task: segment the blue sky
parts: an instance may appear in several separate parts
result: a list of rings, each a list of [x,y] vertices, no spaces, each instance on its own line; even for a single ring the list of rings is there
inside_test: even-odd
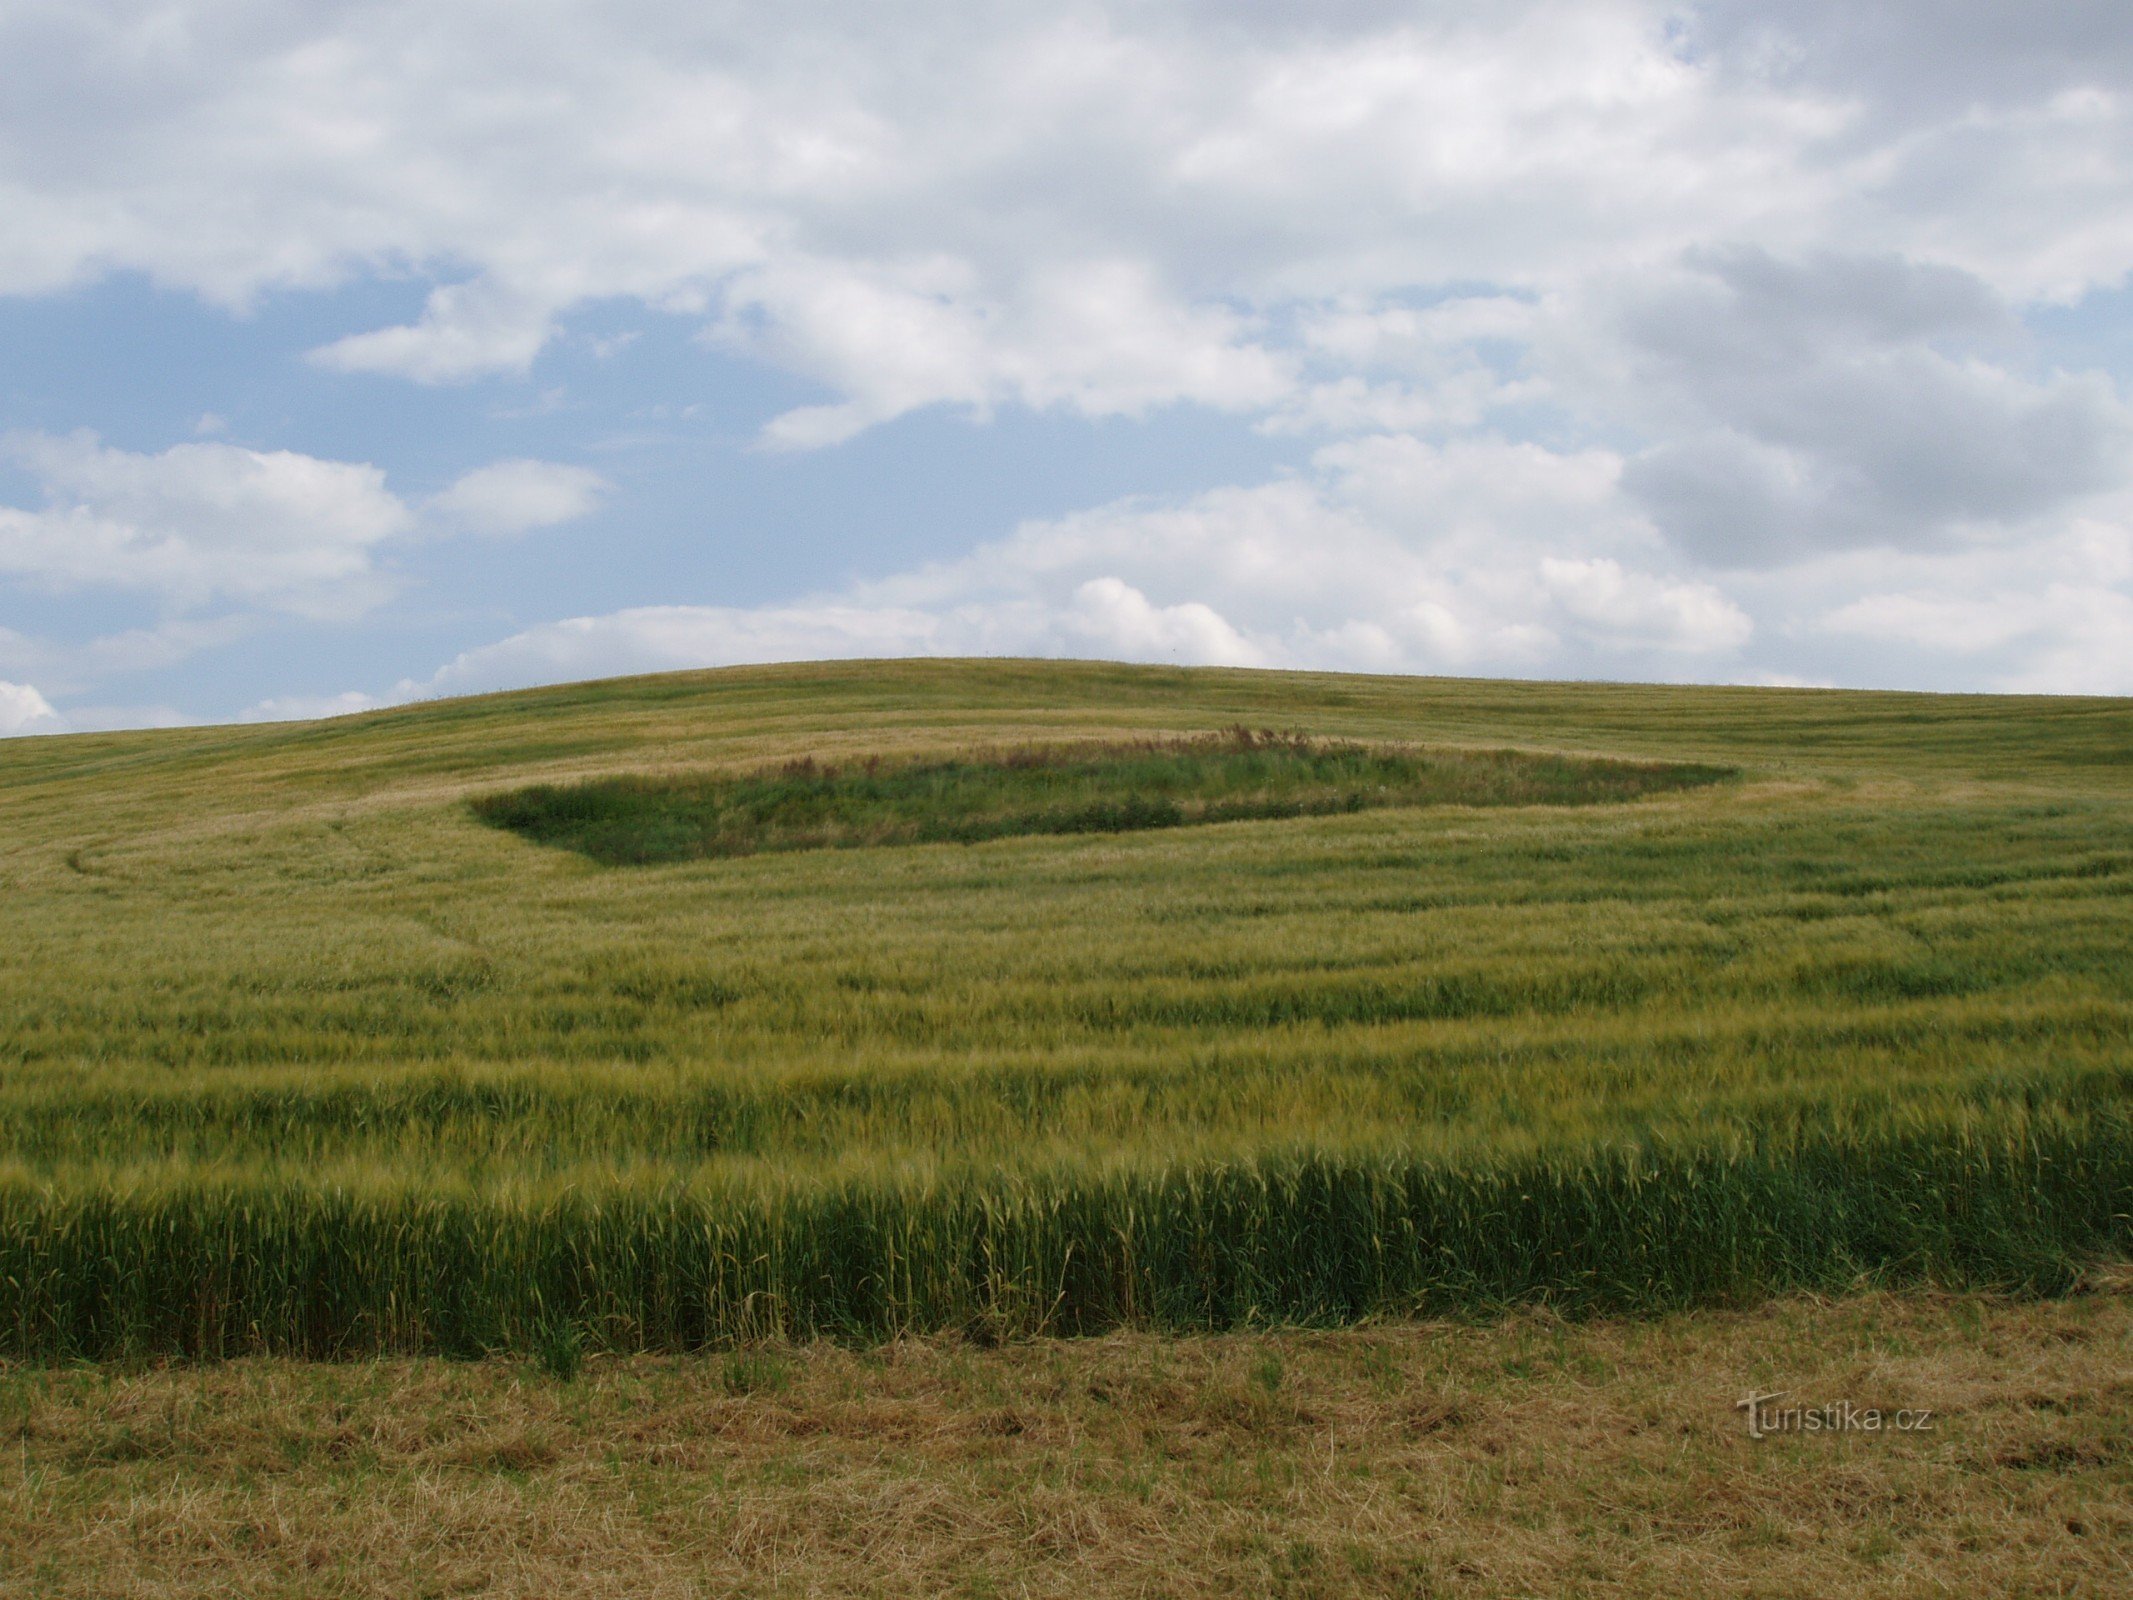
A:
[[[0,22],[0,733],[330,713],[432,695],[667,667],[870,654],[1041,654],[1386,671],[2133,693],[2133,46],[2114,5],[1905,0],[1880,7],[1550,0],[1502,4],[802,4],[782,10],[653,1],[30,1]]]

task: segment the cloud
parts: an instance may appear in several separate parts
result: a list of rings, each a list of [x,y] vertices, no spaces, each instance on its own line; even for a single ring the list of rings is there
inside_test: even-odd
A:
[[[1848,667],[1877,681],[1934,684],[1952,680],[2013,692],[2133,694],[2133,492],[2101,501],[2092,515],[2014,546],[1986,547],[1950,557],[1865,553],[1834,557],[1826,571],[1810,566],[1795,580],[1800,596],[1798,628],[1850,653]]]
[[[76,641],[61,641],[0,627],[0,673],[34,679],[47,696],[67,706],[66,718],[76,729],[130,724],[95,722],[75,698],[108,677],[166,672],[197,653],[230,645],[256,630],[261,619],[243,613],[209,617],[167,617],[149,626],[126,628]],[[138,725],[162,725],[168,708],[151,708],[157,721]]]
[[[1568,615],[1609,641],[1633,642],[1658,649],[1694,653],[1728,650],[1745,643],[1754,630],[1752,620],[1733,602],[1710,584],[1683,582],[1626,572],[1618,562],[1605,558],[1577,561],[1546,557],[1540,563],[1541,582]]]
[[[1822,84],[1859,96],[1894,122],[1932,121],[1951,113],[2048,97],[2101,81],[2122,81],[2133,72],[2133,45],[2117,0],[2063,0],[2014,16],[1996,0],[1885,0],[1866,8],[1838,0],[1789,0],[1780,8],[1758,0],[1709,0],[1691,13],[1690,31],[1699,47],[1723,55],[1731,69],[1770,80]]]
[[[1265,665],[1265,654],[1212,608],[1194,601],[1161,605],[1115,576],[1075,583],[1052,604],[1045,597],[972,587],[937,607],[897,605],[882,593],[825,596],[790,605],[743,608],[696,606],[647,607],[550,623],[462,654],[424,682],[402,682],[392,698],[405,699],[621,675],[751,663],[923,656],[1050,656],[1232,665]]]
[[[767,607],[663,606],[555,621],[466,652],[428,679],[401,683],[394,698],[727,664],[877,656],[1020,655],[1372,671],[1580,676],[1827,686],[1836,683],[2133,694],[2133,494],[2099,502],[2096,515],[2020,544],[1984,544],[1953,553],[1878,548],[1825,550],[1789,568],[1713,578],[1678,571],[1667,545],[1623,489],[1620,457],[1504,443],[1439,446],[1388,436],[1324,447],[1310,476],[1153,503],[1136,499],[1027,525],[958,559]]]
[[[439,287],[429,294],[422,318],[417,323],[345,336],[311,352],[318,365],[341,371],[392,374],[431,384],[457,382],[497,372],[524,372],[554,332],[556,307],[539,297],[483,278],[472,282]]]
[[[34,687],[0,680],[0,737],[65,732],[69,726]]]
[[[1751,250],[1694,256],[1680,272],[1598,298],[1602,333],[1573,332],[1573,349],[1558,382],[1593,414],[1638,422],[1659,439],[1629,460],[1623,484],[1679,547],[1713,567],[1777,566],[1832,549],[1872,546],[1936,550],[2015,535],[2037,520],[2133,478],[2133,414],[2104,375],[2019,372],[2020,327],[2003,300],[1979,279],[1951,268],[1837,254],[1785,261]]]
[[[875,606],[841,605],[825,600],[814,604],[748,609],[701,606],[644,607],[550,623],[461,654],[426,681],[401,683],[393,698],[471,693],[511,687],[706,666],[794,660],[841,659],[957,653],[943,642],[942,620],[928,613]]]
[[[936,261],[890,269],[786,263],[777,271],[750,274],[731,287],[718,339],[821,382],[849,399],[790,411],[767,425],[764,442],[779,448],[812,448],[839,442],[868,427],[926,405],[954,403],[982,413],[1001,403],[1064,409],[1086,416],[1141,415],[1158,406],[1186,401],[1229,410],[1261,410],[1289,392],[1288,361],[1253,342],[1249,321],[1227,308],[1190,304],[1165,287],[1147,266],[1127,261],[1096,261],[1030,275],[998,299],[957,263]]]
[[[179,612],[198,612],[216,605],[284,612],[322,620],[359,616],[388,595],[393,582],[380,563],[381,552],[397,541],[456,530],[506,534],[569,520],[592,510],[605,481],[583,468],[530,460],[504,461],[471,471],[417,510],[388,488],[381,468],[215,442],[185,443],[155,454],[117,450],[85,431],[63,436],[27,432],[0,440],[0,451],[39,481],[47,503],[34,510],[0,506],[0,573],[61,588],[118,588],[146,592]],[[197,624],[153,630],[153,648],[136,666],[172,659],[167,648],[185,638],[205,643]]]
[[[377,708],[388,702],[357,690],[330,695],[294,695],[273,697],[257,702],[240,713],[236,720],[244,723],[322,719],[356,714]]]
[[[1711,585],[1640,569],[1659,541],[1619,494],[1620,458],[1493,441],[1443,446],[1386,436],[1322,448],[1311,475],[1159,502],[1129,500],[1027,525],[960,558],[766,608],[667,606],[556,621],[463,654],[426,682],[402,684],[400,694],[444,693],[633,672],[773,660],[908,655],[1024,655],[1401,671],[1533,670],[1562,661],[1634,665],[1655,676],[1728,669],[1756,630],[1748,615]],[[1592,552],[1574,560],[1549,553],[1565,544]]]
[[[1860,236],[1857,196],[1883,197],[1868,221],[1887,250],[2003,257],[2001,216],[1957,192],[1923,215],[1915,195],[1881,181],[1909,152],[1859,136],[1896,80],[1773,68],[1752,27],[1714,12],[1691,50],[1672,0],[1522,0],[1481,10],[1356,4],[1313,9],[1192,4],[809,5],[779,13],[652,3],[429,6],[398,0],[267,13],[224,0],[172,0],[158,25],[119,30],[96,13],[37,7],[0,21],[17,91],[0,111],[0,198],[14,222],[0,246],[0,292],[40,292],[126,268],[225,302],[378,274],[426,280],[429,300],[413,324],[350,331],[315,352],[321,365],[437,383],[525,370],[575,306],[619,298],[703,314],[723,336],[824,385],[832,396],[773,428],[772,443],[816,446],[917,406],[1023,404],[1111,416],[1179,402],[1253,408],[1278,404],[1302,381],[1281,318],[1338,300],[1475,282],[1540,289],[1656,262],[1713,239],[1793,252]],[[2081,217],[2123,215],[2125,109],[2113,102],[2083,121],[2061,117],[2034,172],[2087,171]],[[2101,282],[2108,238],[2069,213],[2019,232],[2062,282],[2070,237]],[[1848,27],[1834,10],[1804,36],[1811,47]],[[1921,9],[1903,40],[1940,41]],[[1994,137],[2025,147],[2044,135],[2011,128]],[[1915,117],[1883,138],[1916,141]]]
[[[0,12],[11,93],[0,104],[0,293],[41,294],[126,271],[236,309],[284,291],[390,279],[426,296],[405,326],[334,328],[312,365],[442,385],[502,374],[549,386],[541,355],[589,307],[650,307],[813,388],[760,428],[770,450],[822,450],[925,407],[1130,419],[1191,405],[1322,446],[1303,469],[969,533],[960,559],[757,608],[656,606],[546,624],[465,654],[440,683],[791,655],[1005,650],[1380,668],[1788,676],[1947,670],[1995,682],[2109,679],[2120,657],[2103,636],[2131,579],[2083,553],[2124,523],[2133,427],[2120,376],[2051,365],[2029,335],[2042,309],[2095,304],[2133,273],[2133,49],[2118,0],[2067,0],[2032,16],[1989,1],[1515,0],[1489,7],[1188,1],[683,7],[656,0],[261,5],[171,0],[142,13],[46,6]],[[80,435],[16,445],[47,503],[0,511],[0,572],[43,585],[134,587],[197,622],[216,609],[347,618],[383,600],[404,541],[555,525],[591,511],[604,486],[583,468],[503,461],[411,499],[370,465],[243,449],[219,436],[139,457]]]
[[[97,732],[197,726],[205,719],[167,704],[149,703],[104,704],[106,703],[69,704],[64,717],[69,732]]]
[[[584,468],[548,462],[521,459],[495,463],[467,473],[426,503],[425,509],[433,518],[483,534],[512,534],[573,521],[592,512],[608,485],[598,474]]]
[[[1139,590],[1116,577],[1095,577],[1077,586],[1062,622],[1067,633],[1090,639],[1102,656],[1127,659],[1177,659],[1207,664],[1251,666],[1263,664],[1264,654],[1213,608],[1194,600],[1158,606]]]
[[[2133,691],[2133,594],[2052,579],[1994,596],[1942,588],[1869,594],[1835,609],[1823,622],[1829,632],[1871,642],[1899,660],[1882,668],[1932,681],[1936,664],[1944,678],[1951,666],[1975,683],[1979,664],[1988,668],[1987,686],[2007,692],[2125,694]]]
[[[373,563],[377,547],[412,530],[415,519],[374,466],[323,460],[288,451],[256,451],[219,443],[187,443],[153,455],[106,447],[91,433],[66,435],[24,434],[8,438],[4,451],[42,484],[48,504],[34,511],[0,507],[0,572],[65,587],[114,586],[150,591],[176,607],[194,610],[223,599],[324,618],[358,612],[382,597],[385,586]]]

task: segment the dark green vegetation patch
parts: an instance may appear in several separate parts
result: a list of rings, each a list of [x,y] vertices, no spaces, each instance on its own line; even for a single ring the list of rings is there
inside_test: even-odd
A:
[[[541,843],[573,849],[607,865],[646,864],[774,851],[921,843],[972,843],[1011,836],[1109,833],[1228,821],[1289,818],[1425,805],[1589,805],[1702,786],[1732,775],[1731,769],[1701,764],[1632,762],[1510,750],[1422,749],[1333,741],[1239,727],[1222,734],[1129,742],[1027,745],[979,756],[824,764],[808,758],[747,775],[620,776],[564,786],[543,785],[482,797],[472,807],[483,820]]]

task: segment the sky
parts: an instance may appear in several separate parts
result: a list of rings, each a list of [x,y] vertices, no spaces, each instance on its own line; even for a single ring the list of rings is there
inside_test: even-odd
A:
[[[2120,0],[1709,0],[1314,0],[783,0],[0,0],[0,735],[326,715],[423,698],[670,668],[829,657],[1023,655],[1407,673],[2133,694],[2133,35]]]

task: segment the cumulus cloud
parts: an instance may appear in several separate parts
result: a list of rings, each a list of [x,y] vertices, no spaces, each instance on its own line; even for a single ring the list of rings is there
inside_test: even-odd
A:
[[[69,731],[68,724],[52,707],[35,687],[0,680],[0,737]]]
[[[1246,321],[1225,308],[1192,305],[1165,289],[1143,265],[1094,261],[1069,270],[1034,273],[1005,300],[994,300],[965,283],[966,271],[948,262],[895,272],[796,267],[751,275],[728,294],[730,313],[718,336],[724,343],[761,354],[849,396],[845,401],[788,411],[767,425],[764,442],[779,448],[810,448],[839,442],[868,427],[926,405],[954,402],[981,414],[1002,403],[1066,409],[1085,416],[1140,415],[1157,406],[1186,400],[1230,410],[1261,410],[1290,389],[1287,361],[1251,341]]]
[[[87,721],[88,712],[70,699],[101,680],[114,676],[164,672],[201,652],[229,645],[254,632],[262,619],[250,614],[237,613],[211,617],[169,616],[147,626],[124,628],[76,641],[63,642],[0,627],[0,673],[35,679],[47,695],[68,704],[67,721],[79,728],[104,725]]]
[[[494,372],[524,372],[553,333],[556,307],[539,296],[482,279],[439,287],[429,294],[422,318],[417,323],[349,335],[312,351],[312,359],[322,366],[343,371],[392,374],[431,384],[461,381]]]
[[[260,722],[314,720],[350,715],[377,708],[388,702],[360,690],[328,695],[295,695],[271,697],[257,702],[240,713],[237,720],[241,722]]]
[[[249,0],[170,0],[143,11],[21,6],[0,14],[11,91],[0,111],[0,293],[42,293],[124,270],[239,308],[270,293],[389,276],[427,295],[405,326],[339,328],[311,353],[316,368],[444,384],[529,371],[586,306],[651,307],[818,390],[762,425],[761,446],[820,451],[926,406],[1126,419],[1196,405],[1323,446],[1300,473],[970,532],[967,555],[925,569],[762,607],[658,606],[540,626],[461,658],[440,684],[774,656],[1006,650],[1381,668],[1789,676],[1887,669],[1886,646],[2009,682],[2062,669],[2090,683],[2121,655],[2053,645],[2052,628],[2100,640],[2128,586],[2070,530],[2121,527],[2133,422],[2118,378],[2041,360],[2028,321],[2124,283],[2133,268],[2133,45],[2115,0],[2070,0],[2021,17],[1990,1],[1520,0],[1484,7],[1336,0],[1314,7],[1195,0],[682,6],[659,0],[259,5]],[[220,606],[348,616],[387,592],[394,542],[455,531],[504,534],[586,516],[605,486],[584,468],[502,461],[411,499],[371,467],[205,440],[150,456],[41,435],[11,448],[47,492],[42,508],[0,510],[0,571],[44,584],[129,584],[189,613]]]
[[[1634,642],[1664,650],[1688,652],[1724,651],[1744,643],[1753,632],[1753,622],[1738,606],[1712,586],[1626,572],[1618,562],[1604,558],[1578,561],[1547,557],[1540,562],[1540,580],[1568,616],[1593,629],[1606,641]]]
[[[941,619],[923,611],[838,603],[826,598],[815,603],[750,609],[703,606],[643,607],[549,623],[461,654],[424,682],[402,682],[394,697],[471,693],[518,686],[708,666],[811,659],[844,659],[957,653],[946,644]]]
[[[812,5],[768,13],[650,3],[276,8],[191,0],[116,38],[97,13],[38,8],[0,20],[0,49],[17,68],[0,190],[17,225],[0,248],[0,289],[36,291],[123,266],[230,301],[380,270],[439,279],[414,324],[349,332],[316,353],[323,365],[442,382],[526,368],[571,306],[613,296],[710,312],[715,326],[839,391],[826,413],[788,420],[773,441],[818,444],[918,404],[1012,402],[1126,413],[1179,400],[1258,406],[1282,389],[1289,365],[1258,310],[1442,282],[1548,284],[1722,236],[1796,245],[1825,231],[1833,195],[1857,185],[1850,154],[1830,142],[1859,114],[1843,93],[1800,82],[1736,82],[1679,48],[1675,7],[1657,0],[1529,0],[1488,8],[1322,7],[1305,27],[1287,7]]]
[[[153,455],[110,448],[87,432],[67,436],[17,435],[6,441],[7,454],[40,481],[48,503],[35,511],[0,507],[0,571],[64,586],[116,585],[153,591],[183,609],[228,599],[316,616],[344,615],[375,602],[383,588],[372,561],[377,546],[411,531],[413,516],[374,466],[323,460],[288,451],[256,451],[219,443],[187,443]]]
[[[1710,0],[1688,12],[1688,29],[1698,46],[1721,55],[1734,70],[1773,80],[1827,85],[1859,96],[1890,121],[1913,123],[1978,108],[2031,101],[2104,80],[2123,81],[2133,74],[2133,43],[2116,0],[2063,0],[2012,16],[1998,0],[1886,0],[1864,7],[1838,0],[1790,0],[1781,8],[1754,0]]]
[[[1946,257],[2023,296],[2116,279],[2132,242],[2127,53],[2109,0],[2082,0],[2013,26],[1994,4],[1776,7],[1744,0],[1524,0],[1483,8],[1353,4],[1310,8],[1174,4],[813,4],[780,10],[584,3],[263,7],[235,0],[175,0],[130,27],[94,9],[18,8],[0,21],[15,90],[0,113],[0,196],[17,222],[0,242],[0,290],[41,291],[122,266],[229,301],[379,270],[436,280],[414,324],[349,332],[317,352],[325,365],[441,382],[526,367],[573,305],[621,296],[752,324],[754,347],[840,389],[838,415],[789,423],[780,442],[818,442],[912,404],[999,400],[1123,410],[1277,383],[1285,354],[1247,310],[1448,284],[1561,285],[1719,240],[1797,252],[1867,238],[1889,253]],[[2050,197],[2009,228],[2005,206],[2028,189]]]
[[[181,612],[221,605],[327,619],[360,615],[390,592],[379,552],[395,540],[457,528],[503,534],[570,520],[592,510],[603,482],[585,469],[537,461],[505,461],[468,473],[419,511],[391,490],[378,466],[212,442],[185,443],[155,454],[110,447],[86,431],[63,436],[27,432],[0,440],[0,451],[39,481],[46,503],[35,510],[0,506],[0,574],[63,588],[116,587],[147,592]],[[150,656],[168,658],[169,647],[186,639],[201,643],[198,628],[155,630]]]
[[[1811,565],[1794,576],[1799,629],[1848,652],[1848,666],[1875,681],[1928,685],[1950,679],[2008,691],[2127,694],[2133,685],[2133,494],[2102,501],[2097,513],[2013,547],[1988,547],[1945,558],[1865,553],[1834,558],[1825,569]]]
[[[2100,514],[2020,545],[1986,544],[1951,554],[1876,548],[1830,550],[1785,570],[1744,574],[1727,586],[1673,569],[1666,544],[1621,486],[1623,462],[1600,451],[1553,457],[1535,445],[1437,445],[1378,437],[1321,449],[1312,476],[1158,503],[1127,501],[1028,525],[959,559],[771,607],[649,607],[540,625],[463,654],[429,679],[400,684],[398,698],[642,672],[779,660],[929,655],[1024,655],[1379,671],[1583,675],[1826,686],[1840,681],[1926,688],[1952,684],[2015,691],[2133,693],[2133,496],[2103,502]]]
[[[484,534],[512,534],[573,521],[594,511],[607,484],[598,474],[581,467],[524,459],[494,463],[467,473],[426,503],[428,512],[444,522]]]
[[[1595,298],[1601,336],[1579,329],[1563,380],[1594,413],[1638,421],[1659,439],[1629,462],[1624,484],[1682,549],[1719,568],[1781,565],[1840,547],[1944,548],[2004,536],[2128,480],[2133,412],[2102,374],[2024,374],[2011,366],[2021,335],[2007,304],[1979,279],[1951,268],[1837,254],[1785,261],[1751,250],[1693,256],[1678,273]]]
[[[1635,563],[1660,548],[1648,525],[1621,499],[1619,459],[1600,451],[1555,455],[1536,445],[1487,441],[1437,447],[1412,438],[1381,437],[1322,448],[1310,476],[1159,502],[1129,500],[1025,526],[962,557],[774,607],[649,607],[543,625],[462,655],[426,682],[403,684],[401,694],[456,692],[621,673],[787,659],[916,655],[1074,656],[1223,665],[1340,667],[1400,671],[1529,671],[1562,661],[1632,663],[1652,675],[1731,671],[1755,624],[1715,587],[1645,570]],[[1549,553],[1566,546],[1593,552],[1572,560]]]

